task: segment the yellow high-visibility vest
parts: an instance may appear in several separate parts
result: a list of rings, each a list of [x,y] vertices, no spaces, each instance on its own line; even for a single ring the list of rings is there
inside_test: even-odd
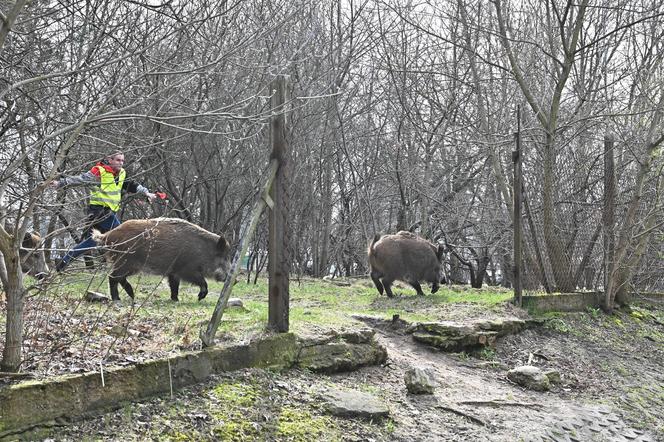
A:
[[[116,180],[114,175],[103,167],[99,165],[100,177],[100,187],[90,193],[90,205],[97,205],[110,208],[113,212],[117,212],[119,209],[121,198],[121,191],[125,179],[126,173],[124,169],[121,169]]]

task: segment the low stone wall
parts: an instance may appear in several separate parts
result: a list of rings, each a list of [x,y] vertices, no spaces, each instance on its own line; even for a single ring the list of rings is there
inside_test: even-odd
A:
[[[557,311],[562,312],[575,312],[584,311],[588,308],[600,308],[603,302],[604,292],[575,292],[573,293],[561,293],[541,295],[526,295],[522,296],[523,307],[541,312]],[[632,301],[643,302],[661,303],[664,302],[664,293],[635,293],[631,295]]]
[[[542,295],[526,295],[522,296],[522,304],[524,308],[531,309],[540,312],[558,311],[561,312],[574,312],[583,311],[590,307],[598,309],[601,305],[603,293],[599,292],[578,292],[576,293],[550,294]]]
[[[99,372],[64,376],[42,381],[28,381],[0,389],[0,441],[35,426],[46,424],[60,418],[70,418],[93,414],[119,407],[124,403],[144,399],[152,396],[168,394],[174,390],[206,380],[213,373],[252,367],[288,368],[297,366],[322,371],[336,371],[384,362],[387,355],[385,349],[376,342],[372,332],[363,331],[314,339],[301,339],[291,333],[271,335],[244,345],[225,347],[212,347],[201,351],[185,353],[177,356],[141,363],[128,367],[105,369]]]
[[[643,302],[658,304],[664,303],[664,292],[643,292],[639,293],[633,294],[632,298],[636,301]]]

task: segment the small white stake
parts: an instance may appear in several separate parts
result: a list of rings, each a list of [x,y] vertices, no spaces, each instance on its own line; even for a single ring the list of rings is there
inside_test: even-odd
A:
[[[170,396],[172,400],[173,398],[173,388],[172,377],[171,368],[170,359],[167,360],[168,364],[169,379],[170,391]]]

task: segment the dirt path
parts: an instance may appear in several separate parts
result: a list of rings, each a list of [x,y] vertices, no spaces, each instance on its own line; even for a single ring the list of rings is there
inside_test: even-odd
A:
[[[381,332],[378,339],[388,350],[390,365],[388,369],[369,369],[369,373],[357,373],[364,381],[383,386],[391,393],[392,415],[398,424],[395,436],[402,440],[426,440],[549,441],[655,441],[654,435],[631,428],[609,407],[562,399],[554,392],[540,393],[527,391],[507,381],[504,371],[478,367],[477,361],[462,361],[456,356],[425,348],[415,343],[407,336]],[[440,385],[433,396],[418,396],[406,394],[403,385],[404,372],[411,366],[429,368],[436,373]],[[349,375],[347,382],[352,385],[355,376]]]

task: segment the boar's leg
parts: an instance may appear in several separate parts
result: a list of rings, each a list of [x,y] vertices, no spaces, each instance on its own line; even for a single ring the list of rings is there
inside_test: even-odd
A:
[[[439,288],[439,284],[437,282],[433,282],[431,288],[431,294],[433,294],[437,292]]]
[[[127,277],[109,276],[109,286],[112,300],[119,301],[119,297],[118,284],[120,284],[131,298],[134,299],[134,293],[133,288],[126,278]]]
[[[208,293],[208,286],[204,276],[202,272],[197,272],[192,275],[189,275],[189,277],[185,277],[185,280],[193,284],[198,285],[200,290],[198,296],[199,301],[205,298]]]
[[[168,281],[170,289],[171,296],[171,300],[177,302],[178,300],[180,279],[174,275],[170,274],[168,276]]]
[[[381,295],[383,294],[384,288],[379,278],[380,278],[381,274],[375,271],[371,271],[371,278],[380,294]]]
[[[414,280],[416,281],[408,281],[409,284],[416,290],[418,295],[423,296],[424,296],[421,286],[418,281]]]
[[[126,278],[127,277],[122,277],[119,282],[120,284],[131,298],[134,299],[134,292],[133,288]]]
[[[200,288],[200,291],[198,295],[198,300],[200,301],[205,298],[208,292],[208,287],[206,282],[204,278],[202,276],[198,284]]]
[[[394,280],[388,279],[384,277],[382,280],[382,283],[384,287],[386,294],[388,297],[392,298],[394,295],[391,289],[391,286]]]
[[[109,277],[109,287],[111,295],[112,300],[115,301],[119,301],[119,297],[118,286],[119,278]]]

